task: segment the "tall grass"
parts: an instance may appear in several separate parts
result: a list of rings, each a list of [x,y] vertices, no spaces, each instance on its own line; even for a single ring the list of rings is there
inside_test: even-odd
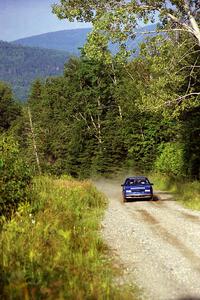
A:
[[[113,273],[112,266],[106,255],[106,248],[99,234],[100,224],[103,212],[106,206],[106,200],[88,181],[80,182],[69,179],[71,178],[55,180],[46,177],[36,179],[33,187],[36,197],[32,204],[25,204],[19,207],[18,211],[9,222],[3,224],[3,228],[0,234],[1,244],[1,267],[0,272],[1,282],[0,287],[2,299],[123,299],[133,299],[133,295],[126,289],[118,288],[113,285]]]
[[[192,181],[182,178],[171,177],[166,175],[153,173],[149,176],[152,182],[154,182],[154,186],[155,190],[165,190],[173,193],[174,194],[174,198],[179,201],[185,206],[192,209],[200,210],[200,182],[198,181]]]

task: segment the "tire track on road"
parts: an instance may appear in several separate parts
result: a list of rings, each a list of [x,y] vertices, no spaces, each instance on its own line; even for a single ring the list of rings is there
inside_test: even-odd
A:
[[[109,200],[109,205],[103,223],[104,227],[103,231],[103,235],[110,248],[113,249],[125,268],[123,271],[123,278],[118,279],[128,283],[135,282],[144,292],[144,299],[151,300],[161,300],[200,299],[200,225],[200,214],[184,208],[173,200],[171,195],[167,196],[167,193],[161,194],[160,200],[154,201],[138,201],[122,203],[120,199],[121,195],[121,191],[120,184],[108,180],[104,181],[102,180],[97,186],[102,192],[106,194]]]
[[[150,227],[154,234],[155,234],[160,238],[171,245],[171,246],[176,247],[179,251],[185,258],[189,260],[193,267],[196,271],[200,272],[200,257],[197,255],[187,246],[179,239],[173,234],[169,232],[166,228],[161,225],[158,219],[157,219],[152,215],[150,213],[143,209],[137,209],[139,210],[135,210],[136,214],[134,212],[134,217],[138,217],[143,221],[147,223],[152,226],[154,227]]]

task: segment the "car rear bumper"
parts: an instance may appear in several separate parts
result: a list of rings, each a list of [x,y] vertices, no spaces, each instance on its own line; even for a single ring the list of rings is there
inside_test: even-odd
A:
[[[153,197],[153,195],[151,194],[136,194],[126,195],[125,193],[124,197],[127,199],[139,199],[137,198],[145,199],[149,199]]]

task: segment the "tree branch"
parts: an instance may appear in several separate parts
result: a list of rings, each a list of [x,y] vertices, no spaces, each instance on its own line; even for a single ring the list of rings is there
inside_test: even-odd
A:
[[[186,31],[192,33],[194,36],[194,32],[193,30],[190,26],[185,23],[181,22],[182,21],[170,13],[167,13],[167,16],[173,21],[181,26],[185,28]]]
[[[179,31],[183,31],[188,32],[188,30],[181,28],[175,28],[173,29],[168,29],[164,30],[166,29],[158,30],[149,31],[141,32],[137,32],[134,34],[148,34],[153,33],[166,32]]]
[[[200,92],[193,92],[185,95],[181,96],[180,96],[177,98],[173,100],[165,102],[165,105],[169,105],[174,102],[179,102],[184,99],[189,97],[192,96],[196,95],[196,96],[200,95]]]
[[[191,86],[192,74],[194,72],[194,68],[195,68],[198,61],[199,56],[198,58],[197,56],[195,63],[192,67],[192,70],[190,72],[188,85],[186,93],[187,95],[189,91]],[[199,65],[198,67],[200,67]]]

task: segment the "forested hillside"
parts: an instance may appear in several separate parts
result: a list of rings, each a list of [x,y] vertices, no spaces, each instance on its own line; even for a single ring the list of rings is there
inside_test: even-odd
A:
[[[25,47],[19,45],[15,45],[6,42],[0,41],[0,80],[10,83],[17,98],[21,100],[25,100],[28,94],[29,89],[32,81],[37,78],[45,78],[49,76],[54,76],[62,74],[64,64],[70,56],[66,52],[35,48]]]
[[[36,36],[26,38],[15,41],[11,43],[0,41],[0,80],[10,83],[17,98],[21,100],[26,100],[27,98],[30,87],[30,83],[37,78],[44,78],[51,76],[61,75],[63,71],[64,62],[65,63],[71,55],[80,55],[80,50],[86,41],[88,33],[90,33],[92,29],[89,28],[83,29],[65,30],[56,32],[52,32]],[[153,34],[142,35],[138,34],[134,40],[128,40],[128,48],[136,50],[138,54],[139,44],[148,36],[152,36]],[[149,25],[137,31],[142,31],[147,32],[155,29],[155,25]],[[111,53],[116,53],[118,48],[117,44],[110,44]]]

